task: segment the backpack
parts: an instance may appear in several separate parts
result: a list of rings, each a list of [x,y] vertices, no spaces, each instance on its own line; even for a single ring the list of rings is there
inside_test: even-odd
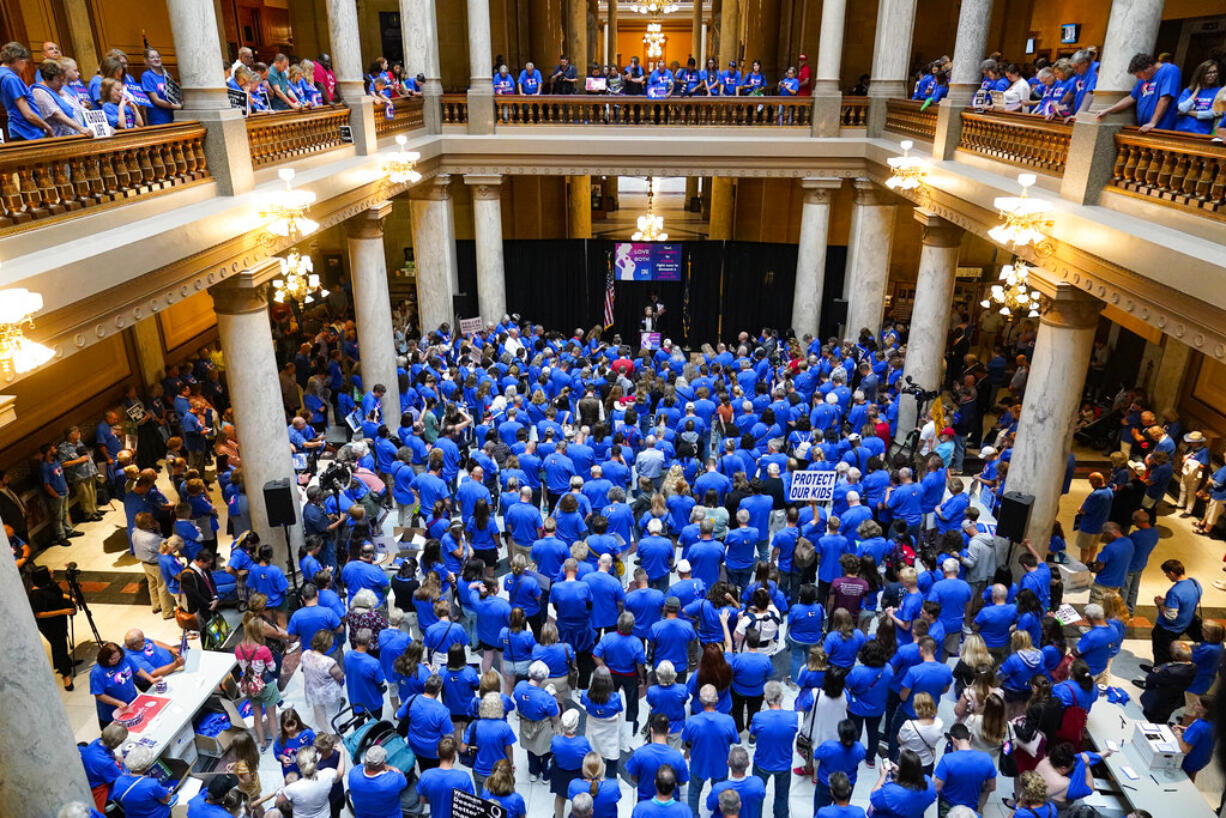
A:
[[[811,567],[817,562],[817,553],[813,544],[807,539],[803,537],[799,537],[793,551],[792,563],[795,569],[803,570]]]
[[[261,694],[266,684],[263,674],[255,671],[254,660],[258,653],[258,647],[254,652],[244,656],[238,652],[244,646],[240,645],[236,649],[236,657],[247,662],[239,681],[239,690],[246,698],[256,698]]]

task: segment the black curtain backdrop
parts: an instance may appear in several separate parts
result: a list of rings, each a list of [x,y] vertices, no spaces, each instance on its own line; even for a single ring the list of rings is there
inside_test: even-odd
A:
[[[655,292],[665,306],[664,335],[691,348],[720,340],[733,341],[742,330],[756,334],[764,325],[786,331],[790,326],[797,254],[796,245],[723,241],[683,242],[683,274],[681,282],[615,282],[615,322],[610,331],[619,333],[627,344],[637,342],[640,321],[650,293]],[[606,278],[614,242],[606,240],[507,240],[504,245],[508,310],[549,328],[567,332],[577,327],[587,329],[603,322],[603,303]],[[828,248],[822,314],[830,316],[834,300],[841,297],[846,255],[846,247]],[[458,241],[457,246],[461,285],[476,315],[476,273],[474,241]],[[683,314],[689,312],[689,333],[685,332]],[[687,282],[689,307],[685,309]],[[488,321],[501,316],[481,316]],[[821,331],[828,332],[825,319]]]

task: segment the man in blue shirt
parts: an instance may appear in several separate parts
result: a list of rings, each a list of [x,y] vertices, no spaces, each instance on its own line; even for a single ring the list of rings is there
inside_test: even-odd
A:
[[[400,795],[408,784],[404,773],[387,765],[387,749],[380,745],[375,745],[367,749],[363,757],[363,764],[354,766],[350,771],[347,779],[349,795],[355,815],[384,816],[395,816],[400,809]],[[455,787],[465,789],[463,782],[452,780],[447,782],[446,799],[439,806],[448,808],[442,813],[431,812],[434,816],[443,815],[450,818],[449,810],[451,789]]]
[[[679,617],[682,606],[680,600],[675,597],[669,597],[664,604],[664,618],[650,627],[647,640],[651,653],[651,667],[658,667],[661,661],[669,661],[677,668],[683,668],[678,674],[678,681],[684,681],[689,647],[697,641],[698,635],[692,623]]]
[[[728,64],[728,69],[719,73],[722,93],[723,96],[735,96],[738,92],[738,88],[743,84],[742,76],[737,67],[737,62],[731,59]],[[751,388],[748,392],[752,392]]]
[[[663,524],[662,520],[653,518],[648,524],[648,536],[641,539],[638,544],[638,554],[640,563],[647,573],[650,587],[663,591],[667,590],[669,578],[673,565],[675,550],[672,541],[662,536]]]
[[[737,528],[729,531],[724,540],[724,546],[726,550],[726,570],[729,581],[739,588],[744,588],[749,582],[756,557],[756,550],[759,539],[759,531],[750,525],[750,510],[741,507],[736,514]],[[706,580],[699,571],[697,558],[693,551],[700,543],[696,543],[690,550],[689,560],[695,567],[695,573]]]
[[[1171,63],[1160,63],[1149,53],[1138,53],[1129,61],[1128,72],[1136,77],[1137,81],[1130,94],[1109,107],[1098,112],[1096,118],[1100,122],[1105,116],[1136,107],[1136,123],[1142,133],[1155,129],[1174,130],[1177,114],[1176,101],[1181,93],[1181,75],[1178,67]]]
[[[517,83],[520,95],[540,95],[542,87],[542,77],[541,73],[532,62],[528,62],[518,76]]]
[[[532,561],[536,564],[538,572],[551,580],[560,575],[563,563],[569,558],[570,551],[565,542],[556,536],[556,524],[552,517],[544,519],[542,526],[544,536],[532,544],[529,552]]]
[[[663,713],[654,713],[650,718],[651,742],[636,749],[627,761],[625,769],[627,779],[636,786],[638,801],[643,802],[650,800],[655,792],[656,775],[661,766],[671,767],[672,777],[675,782],[684,784],[689,781],[689,767],[682,753],[667,744],[671,727],[668,716]]]
[[[969,729],[965,724],[955,723],[947,734],[953,750],[947,750],[941,757],[934,771],[933,782],[939,795],[939,812],[943,815],[950,807],[957,806],[967,807],[981,814],[989,796],[996,788],[996,767],[992,757],[984,752],[972,749]]]
[[[359,590],[367,588],[375,592],[378,602],[381,606],[391,583],[382,568],[374,565],[375,548],[372,543],[365,543],[361,549],[359,559],[347,562],[342,570],[341,579],[351,600]]]
[[[681,777],[680,772],[668,764],[663,764],[656,770],[653,781],[654,797],[649,796],[649,800],[642,800],[633,808],[631,818],[694,818],[695,810],[675,800],[674,793]]]
[[[647,573],[642,567],[634,569],[633,586],[625,595],[624,608],[635,616],[634,635],[640,639],[646,640],[652,627],[662,619],[666,598],[665,593],[649,586]]]
[[[1134,511],[1131,519],[1134,527],[1129,536],[1133,546],[1133,556],[1127,568],[1123,598],[1129,609],[1130,614],[1134,614],[1138,596],[1141,576],[1148,563],[1149,557],[1159,541],[1159,530],[1151,524],[1148,512],[1139,509]]]
[[[991,587],[992,604],[983,606],[976,615],[973,622],[973,629],[981,634],[989,651],[999,664],[1007,655],[1011,629],[1018,617],[1016,605],[1008,603],[1008,587],[998,583]]]
[[[942,650],[944,655],[953,655],[958,653],[961,639],[965,613],[972,596],[972,590],[969,584],[958,577],[959,571],[959,562],[951,556],[942,563],[943,578],[933,584],[927,596],[927,600],[939,603],[941,607],[939,621],[943,627],[945,634]]]
[[[136,669],[144,671],[154,678],[160,678],[183,668],[185,662],[178,654],[178,648],[146,638],[140,629],[132,629],[125,634],[124,649],[126,655]]]
[[[1179,559],[1168,559],[1160,565],[1164,575],[1173,584],[1164,596],[1154,596],[1154,603],[1160,612],[1150,635],[1155,667],[1171,661],[1171,643],[1187,630],[1194,618],[1203,593],[1200,583],[1195,578],[1186,577],[1184,564]]]
[[[899,484],[889,489],[882,505],[890,511],[894,518],[903,520],[907,525],[907,533],[914,538],[918,535],[923,516],[922,511],[922,489],[913,482],[911,469],[904,467],[898,471]]]
[[[1102,533],[1106,543],[1090,567],[1096,575],[1090,590],[1090,603],[1101,603],[1104,595],[1109,591],[1121,592],[1126,578],[1127,571],[1132,561],[1135,549],[1131,540],[1123,535],[1118,524],[1110,521],[1103,525]]]
[[[1077,542],[1080,553],[1079,560],[1086,565],[1090,565],[1104,524],[1109,516],[1114,495],[1100,472],[1093,472],[1088,477],[1091,491],[1077,513],[1079,516]]]
[[[396,717],[403,729],[407,718],[407,740],[417,758],[418,763],[423,771],[439,766],[442,760],[439,751],[443,749],[441,742],[448,740],[454,741],[452,735],[454,728],[447,706],[440,701],[443,679],[436,673],[430,675],[423,684],[423,693],[408,697],[399,707]]]
[[[498,72],[494,76],[492,81],[495,95],[507,95],[515,93],[515,79],[509,73],[508,67],[504,64],[499,66]],[[511,433],[511,443],[514,438],[514,430]]]
[[[1098,678],[1105,676],[1112,652],[1113,644],[1118,638],[1115,630],[1107,623],[1102,605],[1092,603],[1086,605],[1083,611],[1083,616],[1090,624],[1090,629],[1081,636],[1074,648],[1074,654],[1085,661],[1091,673],[1098,680],[1106,684],[1107,678]]]
[[[795,737],[799,728],[799,715],[796,711],[782,708],[783,688],[777,681],[770,681],[764,687],[764,702],[766,709],[753,714],[748,731],[755,743],[753,774],[764,783],[774,778],[773,818],[785,818],[788,814],[788,805],[792,772],[791,765]]]
[[[319,604],[319,589],[310,581],[301,587],[300,596],[303,605],[291,615],[287,628],[288,632],[299,640],[304,650],[309,649],[317,632],[325,629],[334,632],[335,636],[332,649],[329,654],[335,657],[341,646],[339,637],[343,632],[341,620],[333,610]]]
[[[115,751],[127,740],[128,732],[126,727],[112,722],[102,729],[101,737],[86,745],[78,748],[87,777],[87,781],[91,789],[105,786],[109,788],[122,773],[122,769],[115,755]]]
[[[82,536],[84,532],[73,529],[69,514],[70,495],[67,482],[58,454],[58,448],[54,445],[48,444],[43,447],[40,468],[42,486],[49,503],[54,543],[66,547],[70,545],[67,539]],[[129,532],[133,526],[129,520]]]
[[[706,684],[699,689],[699,699],[704,710],[687,718],[682,733],[682,740],[689,750],[691,766],[691,780],[688,793],[689,804],[694,816],[698,814],[702,790],[708,778],[713,785],[727,777],[727,754],[732,745],[739,742],[739,733],[732,717],[716,711],[719,695],[714,685]]]
[[[748,752],[743,746],[732,746],[728,754],[727,764],[729,769],[729,777],[713,786],[705,802],[706,808],[712,811],[712,818],[723,818],[719,806],[720,794],[730,789],[739,796],[741,804],[739,818],[761,818],[763,804],[765,797],[765,780],[757,775],[748,775],[749,761]]]
[[[1097,82],[1097,71],[1093,63],[1092,55],[1087,50],[1079,50],[1071,58],[1072,66],[1075,74],[1073,87],[1074,93],[1072,108],[1072,115],[1065,120],[1070,122],[1082,108],[1086,95],[1092,96]]]
[[[352,635],[354,649],[345,653],[344,666],[347,696],[355,710],[364,710],[379,718],[383,709],[383,685],[386,681],[379,660],[369,654],[369,647],[372,636],[370,629],[362,628]]]

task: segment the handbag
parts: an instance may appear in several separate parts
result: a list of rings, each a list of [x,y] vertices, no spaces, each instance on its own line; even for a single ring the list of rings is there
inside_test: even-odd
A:
[[[474,767],[477,755],[479,751],[479,747],[475,744],[466,744],[466,747],[458,753],[458,759],[461,764],[470,768]],[[476,735],[476,721],[470,725],[471,736],[475,739]]]
[[[795,744],[797,752],[806,757],[810,757],[812,750],[812,732],[815,720],[817,707],[817,698],[815,697],[807,718],[808,724],[802,727],[802,730],[796,735]]]

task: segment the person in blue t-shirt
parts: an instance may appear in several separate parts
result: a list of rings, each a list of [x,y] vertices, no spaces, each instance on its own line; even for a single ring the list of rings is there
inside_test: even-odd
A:
[[[1100,603],[1107,590],[1120,592],[1124,585],[1128,569],[1132,561],[1135,549],[1131,540],[1123,535],[1119,525],[1113,522],[1106,522],[1103,527],[1102,533],[1106,543],[1090,566],[1096,576],[1090,591],[1090,601]]]
[[[850,783],[853,787],[859,765],[866,757],[866,749],[858,740],[860,733],[856,723],[850,719],[842,719],[837,726],[837,740],[831,739],[825,741],[813,748],[813,758],[817,768],[818,781],[814,793],[814,812],[834,802],[830,786],[830,776],[835,773],[842,773],[848,777]]]
[[[1168,559],[1162,563],[1161,569],[1165,577],[1173,583],[1167,593],[1153,598],[1159,614],[1151,633],[1151,644],[1153,651],[1153,666],[1161,665],[1171,661],[1171,644],[1191,626],[1202,597],[1203,590],[1198,580],[1186,576],[1184,564],[1179,559]]]
[[[156,681],[147,671],[136,667],[120,646],[112,642],[107,642],[100,648],[96,662],[90,673],[90,694],[95,697],[99,727],[105,727],[113,721],[113,714],[116,709],[124,707],[136,699],[139,695],[133,678],[138,676],[151,685]]]
[[[1185,717],[1193,720],[1186,725],[1177,725],[1173,728],[1180,743],[1180,749],[1186,754],[1180,768],[1194,781],[1198,772],[1210,763],[1215,739],[1214,716],[1211,710],[1217,709],[1207,700],[1197,696],[1185,710]]]
[[[730,747],[739,742],[740,731],[731,716],[717,711],[719,695],[714,685],[706,684],[697,691],[703,709],[686,720],[681,737],[690,755],[690,782],[688,796],[689,805],[694,814],[698,814],[702,791],[708,779],[713,785],[727,777],[727,758]]]
[[[369,653],[370,643],[373,637],[370,629],[363,628],[350,635],[353,648],[344,655],[344,667],[347,696],[355,711],[364,710],[378,718],[383,711],[383,686],[386,681],[379,660]]]
[[[678,784],[684,782],[683,776],[671,764],[662,764],[656,769],[652,782],[649,782],[649,789],[654,790],[654,795],[649,795],[647,800],[642,800],[633,808],[631,818],[694,818],[696,810],[676,800],[675,795]]]
[[[510,75],[508,67],[505,65],[500,65],[492,80],[495,95],[507,95],[514,94],[516,89],[516,83],[515,78]]]
[[[20,75],[29,65],[31,54],[27,47],[12,41],[0,49],[0,99],[6,111],[8,120],[8,139],[13,141],[35,139],[53,135],[53,128],[41,118],[36,101]]]
[[[1109,115],[1136,107],[1136,122],[1141,132],[1147,132],[1155,128],[1166,130],[1174,129],[1178,112],[1176,101],[1180,95],[1181,84],[1179,68],[1171,63],[1159,63],[1151,54],[1141,52],[1133,56],[1128,65],[1128,70],[1137,80],[1130,94],[1109,107],[1095,114],[1098,121]]]
[[[649,720],[651,742],[635,749],[625,764],[626,777],[636,788],[638,802],[645,802],[651,799],[655,790],[656,776],[661,767],[667,766],[671,769],[673,780],[683,784],[690,780],[689,765],[680,751],[669,746],[667,742],[671,728],[668,717],[662,713],[654,713]]]
[[[744,747],[738,745],[732,747],[729,752],[727,762],[729,770],[729,777],[713,786],[705,802],[706,808],[712,811],[711,818],[724,818],[720,807],[721,794],[729,790],[740,798],[740,818],[761,818],[763,804],[765,797],[765,780],[756,775],[748,774],[749,764],[749,755]]]
[[[841,772],[835,772],[830,775],[829,787],[833,803],[823,807],[815,813],[816,818],[864,818],[865,814],[864,808],[850,804],[853,788],[847,775]]]
[[[533,62],[528,62],[521,71],[517,79],[518,90],[521,95],[540,95],[543,85],[541,72],[535,66]]]
[[[383,746],[375,745],[366,750],[362,764],[353,766],[347,777],[348,792],[355,815],[389,817],[399,815],[401,794],[408,784],[405,774],[387,764],[387,750]],[[432,816],[450,818],[451,789],[455,787],[473,794],[471,779],[467,774],[462,774],[464,781],[459,780],[459,776],[448,781],[444,798],[440,799],[437,813],[432,807]],[[422,782],[418,782],[418,793],[422,793]]]
[[[870,794],[870,803],[874,809],[875,818],[922,818],[927,808],[936,800],[937,794],[931,778],[924,774],[922,762],[914,751],[902,750],[896,765],[883,763],[879,767],[879,777]]]
[[[739,89],[742,84],[742,76],[740,72],[737,68],[737,64],[735,60],[730,60],[728,64],[728,69],[720,72],[719,79],[723,96],[735,96],[739,94]]]
[[[152,125],[174,122],[174,111],[182,109],[181,102],[172,102],[167,92],[168,87],[177,87],[177,84],[164,68],[161,55],[156,49],[148,48],[145,52],[145,61],[148,68],[142,75],[140,84],[153,105],[147,109],[147,124]]]
[[[939,810],[943,812],[953,806],[967,807],[981,814],[989,796],[996,788],[997,771],[993,758],[987,753],[972,749],[970,731],[965,724],[954,723],[947,734],[952,748],[942,755],[935,768],[933,778],[935,789],[939,795]]]
[[[755,743],[753,774],[764,782],[774,779],[773,815],[777,818],[787,815],[792,773],[793,749],[796,735],[800,727],[800,713],[791,709],[783,709],[783,686],[772,680],[764,686],[763,701],[766,709],[755,713],[750,723],[749,732]]]

